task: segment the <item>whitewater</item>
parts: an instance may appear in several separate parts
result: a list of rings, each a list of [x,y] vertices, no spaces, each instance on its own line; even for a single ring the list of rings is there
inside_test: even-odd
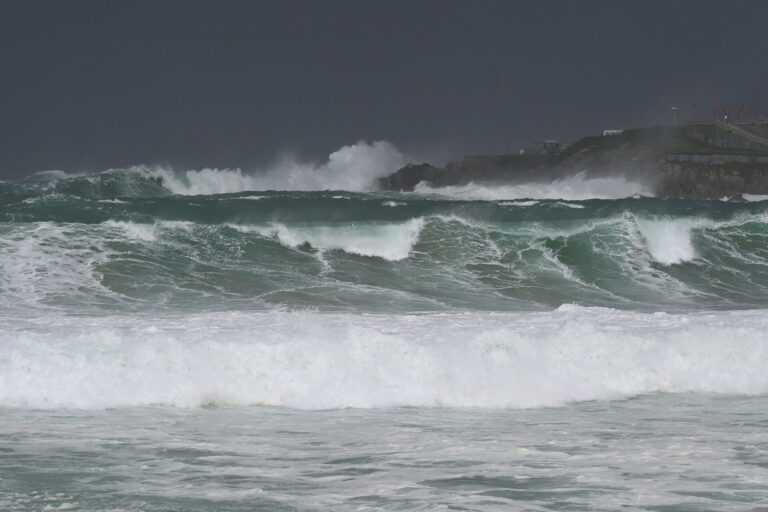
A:
[[[556,182],[438,188],[421,185],[412,193],[376,192],[375,181],[410,160],[389,142],[360,143],[339,149],[319,164],[283,158],[266,169],[177,169],[141,166],[92,174],[51,171],[0,184],[0,507],[9,511],[425,510],[757,510],[768,505],[768,203],[761,195],[740,203],[652,197],[648,187],[625,177],[589,179],[581,173]]]

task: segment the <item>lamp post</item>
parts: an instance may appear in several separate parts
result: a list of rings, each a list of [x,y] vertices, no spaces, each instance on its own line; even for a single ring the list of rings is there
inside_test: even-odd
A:
[[[677,113],[679,110],[679,108],[675,106],[672,106],[671,109],[672,114],[673,118],[673,125],[677,125]]]

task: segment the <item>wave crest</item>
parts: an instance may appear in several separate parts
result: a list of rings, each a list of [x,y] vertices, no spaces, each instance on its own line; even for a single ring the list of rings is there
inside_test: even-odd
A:
[[[768,221],[765,213],[745,213],[721,220],[625,212],[607,217],[530,222],[495,220],[470,215],[465,209],[442,213],[406,212],[410,205],[394,209],[369,200],[325,198],[323,203],[350,203],[341,207],[345,212],[360,204],[371,205],[392,216],[389,220],[343,220],[336,207],[323,220],[291,219],[292,213],[276,217],[268,206],[255,219],[243,214],[219,223],[117,215],[97,223],[30,222],[5,226],[0,244],[0,262],[10,270],[0,276],[0,305],[12,309],[28,303],[81,310],[107,303],[145,309],[160,301],[205,308],[228,307],[233,309],[265,307],[260,301],[292,307],[298,304],[333,308],[368,307],[367,311],[417,311],[467,308],[474,310],[544,309],[571,302],[591,306],[614,306],[639,310],[760,307],[768,296],[764,275],[768,259],[765,249]],[[493,212],[503,214],[505,209],[560,208],[553,203],[534,207],[500,206]],[[244,213],[269,201],[241,201]],[[115,205],[98,203],[95,208],[113,211]],[[290,201],[279,208],[289,213]],[[384,261],[362,261],[360,256]],[[201,208],[188,208],[198,216]]]
[[[391,143],[384,141],[367,142],[362,141],[353,145],[345,146],[330,154],[327,161],[321,164],[304,163],[292,158],[285,158],[266,169],[249,173],[239,169],[225,169],[207,168],[199,170],[177,171],[171,168],[159,166],[136,166],[126,169],[111,169],[95,175],[71,174],[60,171],[48,171],[34,175],[27,184],[42,183],[45,191],[54,190],[80,197],[94,198],[126,196],[133,197],[152,197],[160,195],[206,195],[271,190],[289,190],[298,191],[331,190],[372,191],[376,179],[395,171],[407,163],[407,158]]]
[[[417,193],[434,195],[467,200],[493,200],[491,201],[522,199],[553,199],[576,200],[599,199],[618,199],[633,196],[653,196],[652,190],[646,185],[638,182],[629,181],[624,177],[587,178],[583,172],[574,176],[550,182],[535,182],[510,185],[485,185],[472,183],[462,186],[452,186],[432,188],[422,182],[414,189]]]
[[[409,256],[424,225],[424,219],[416,218],[403,223],[387,224],[355,223],[338,226],[288,226],[284,224],[274,224],[268,227],[229,225],[240,232],[256,232],[263,236],[275,236],[282,245],[292,248],[300,247],[306,244],[321,251],[338,250],[362,256],[382,258],[391,261],[401,261]]]
[[[294,190],[298,191],[331,190],[370,191],[373,187],[375,179],[392,172],[405,164],[406,158],[395,146],[385,141],[369,143],[361,141],[354,145],[343,147],[329,155],[327,162],[320,165],[301,163],[293,159],[285,159],[265,171],[246,175],[240,170],[222,170],[214,169],[190,170],[179,175],[160,168],[157,172],[170,192],[181,195],[203,195],[265,190]]]

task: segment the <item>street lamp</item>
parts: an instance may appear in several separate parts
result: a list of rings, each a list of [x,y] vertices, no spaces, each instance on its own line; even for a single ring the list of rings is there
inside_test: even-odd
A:
[[[671,109],[672,114],[673,118],[673,125],[677,125],[677,113],[679,110],[679,108],[675,106],[672,106]]]

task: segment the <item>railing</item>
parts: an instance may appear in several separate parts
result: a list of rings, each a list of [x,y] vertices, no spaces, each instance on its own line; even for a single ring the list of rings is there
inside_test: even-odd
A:
[[[720,128],[741,137],[756,143],[768,146],[768,139],[757,135],[748,131],[734,123],[727,123],[716,118],[713,123]]]

